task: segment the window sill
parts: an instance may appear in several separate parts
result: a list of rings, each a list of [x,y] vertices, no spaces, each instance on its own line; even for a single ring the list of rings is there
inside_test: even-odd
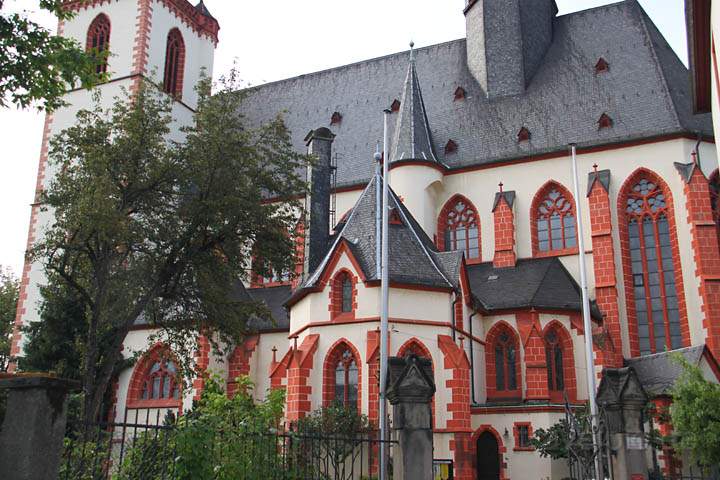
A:
[[[335,314],[330,321],[335,322],[354,321],[355,319],[355,313],[354,311],[352,312],[346,312],[338,314]]]
[[[533,253],[533,258],[539,258],[558,257],[576,255],[580,252],[578,247],[574,247],[572,248],[562,249],[560,250],[542,251],[537,251]]]
[[[515,447],[514,446],[513,451],[518,452],[533,452],[536,450],[532,447]]]

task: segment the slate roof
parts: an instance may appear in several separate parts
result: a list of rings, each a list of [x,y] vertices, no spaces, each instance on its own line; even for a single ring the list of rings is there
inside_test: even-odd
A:
[[[388,239],[390,264],[389,269],[389,280],[393,282],[423,286],[446,288],[455,288],[456,284],[450,277],[459,278],[459,267],[462,257],[458,252],[438,253],[433,243],[411,214],[390,188],[389,208],[397,210],[402,223],[389,225]],[[341,241],[345,241],[359,264],[367,280],[379,280],[379,274],[376,270],[376,233],[375,229],[376,189],[379,182],[373,177],[357,201],[339,232],[335,236],[332,245],[317,270],[311,273],[300,289],[293,294],[293,299],[304,291],[317,285],[321,275]]]
[[[576,311],[582,311],[582,298],[578,285],[559,259],[553,257],[547,258],[518,260],[515,267],[497,268],[490,262],[466,266],[471,292],[481,308],[488,313],[510,309],[529,308]],[[591,305],[593,317],[599,320],[602,318],[597,306]]]
[[[620,142],[669,134],[700,131],[712,136],[710,114],[693,115],[690,78],[688,72],[636,0],[626,1],[557,17],[554,21],[554,40],[523,95],[488,100],[467,67],[465,38],[415,50],[417,80],[422,85],[430,138],[438,161],[454,168],[505,161],[544,153],[565,151],[568,143],[574,142],[583,147]],[[408,51],[247,89],[243,112],[250,125],[258,125],[275,117],[278,112],[286,111],[285,119],[298,151],[304,151],[303,135],[309,130],[329,125],[332,112],[339,111],[343,117],[341,124],[330,127],[337,136],[332,149],[338,154],[338,186],[365,184],[371,178],[374,166],[371,158],[377,141],[382,138],[382,111],[401,98],[408,69]],[[603,112],[613,118],[613,127],[599,130],[597,122]],[[516,134],[523,125],[533,134],[528,142],[518,142]],[[600,56],[609,62],[609,71],[596,74],[594,67]],[[459,146],[455,154],[445,155],[443,147],[450,138]],[[467,92],[464,100],[454,101],[454,92],[459,85]],[[395,122],[391,122],[391,136],[395,134]]]
[[[267,306],[271,314],[271,318],[253,318],[248,323],[249,328],[254,331],[260,332],[264,332],[276,330],[289,330],[290,323],[289,316],[284,304],[290,297],[292,290],[288,284],[282,286],[247,289],[248,295],[252,300],[261,301]]]
[[[682,366],[676,363],[673,359],[673,355],[680,354],[689,364],[698,366],[705,350],[705,345],[690,347],[684,348],[672,351],[659,353],[625,360],[625,365],[634,369],[647,394],[652,397],[656,396],[669,394],[671,389],[682,373]]]

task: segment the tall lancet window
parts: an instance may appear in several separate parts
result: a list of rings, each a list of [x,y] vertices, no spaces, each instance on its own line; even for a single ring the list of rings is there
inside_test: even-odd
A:
[[[111,27],[109,18],[104,14],[101,13],[94,19],[89,28],[87,33],[86,50],[101,60],[96,67],[96,73],[106,73],[108,67],[107,56],[109,52],[110,33]]]
[[[634,310],[639,354],[645,355],[683,347],[679,302],[671,237],[669,200],[656,179],[646,172],[641,172],[627,186],[623,193],[625,216],[627,227],[626,245],[630,255],[630,263],[632,296],[629,300],[634,304]]]
[[[480,260],[480,230],[478,218],[475,208],[470,201],[461,196],[456,196],[445,205],[439,219],[438,226],[438,246],[440,250],[449,251],[463,251],[468,260]]]
[[[166,55],[164,73],[164,80],[163,87],[165,92],[177,98],[181,98],[182,96],[185,55],[185,45],[180,32],[176,27],[169,32],[167,39]]]
[[[358,351],[346,339],[340,339],[329,351],[324,362],[323,375],[323,404],[327,406],[333,404],[337,404],[350,409],[360,409],[360,395],[361,373],[359,368],[361,361]]]

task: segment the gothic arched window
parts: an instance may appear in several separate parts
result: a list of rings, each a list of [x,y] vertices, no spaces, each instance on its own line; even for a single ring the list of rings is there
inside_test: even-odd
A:
[[[441,251],[463,251],[468,260],[480,260],[480,229],[476,209],[468,200],[461,196],[456,196],[447,203],[442,212],[439,220],[438,237],[438,246]]]
[[[563,351],[560,339],[556,330],[552,328],[545,336],[545,350],[547,367],[548,387],[550,392],[562,392],[565,388],[564,364],[563,357]]]
[[[96,72],[98,74],[107,72],[107,54],[109,53],[110,31],[111,27],[109,18],[104,14],[101,13],[95,17],[88,30],[86,44],[86,50],[99,58],[103,58],[101,62],[96,65]]]
[[[534,222],[532,226],[533,230],[534,250],[538,253],[560,252],[577,247],[577,235],[575,209],[572,197],[563,187],[552,181],[537,194],[533,203],[531,215]]]
[[[341,312],[345,313],[352,312],[352,301],[353,287],[352,282],[348,275],[344,275],[341,282],[342,296]]]
[[[517,363],[517,352],[516,347],[508,332],[501,332],[494,346],[495,356],[496,391],[513,391],[518,389],[518,385],[516,373]]]
[[[669,202],[658,181],[646,172],[642,172],[626,185],[623,195],[621,206],[624,210],[627,227],[627,233],[623,240],[630,256],[629,268],[631,275],[632,302],[637,330],[637,339],[640,355],[644,355],[676,349],[683,346],[678,292],[671,240],[671,228],[669,220]]]
[[[338,342],[330,351],[325,359],[324,371],[323,402],[325,406],[335,403],[339,404],[347,408],[360,409],[360,377],[361,373],[359,369],[360,359],[356,349],[343,339]]]
[[[710,196],[713,218],[718,229],[718,234],[720,237],[720,203],[718,200],[720,196],[720,171],[716,170],[712,173],[709,179],[709,184]]]
[[[348,270],[341,270],[334,278],[331,283],[331,287],[330,296],[332,317],[335,318],[341,316],[352,316],[354,312],[356,300],[355,279]]]
[[[522,384],[520,364],[520,345],[519,338],[512,327],[504,322],[499,322],[490,329],[486,337],[485,359],[486,363],[486,376],[487,394],[489,400],[519,400],[522,396]]]
[[[178,371],[173,361],[164,359],[157,359],[151,366],[146,375],[143,385],[141,396],[141,400],[150,400],[179,399],[179,388],[177,382],[177,377]]]
[[[185,45],[180,31],[175,27],[168,34],[167,40],[163,88],[165,92],[177,98],[181,98],[182,94],[185,57]]]

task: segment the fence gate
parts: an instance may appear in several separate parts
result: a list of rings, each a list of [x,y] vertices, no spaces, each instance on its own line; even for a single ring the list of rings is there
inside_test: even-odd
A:
[[[607,420],[602,409],[598,415],[597,424],[594,432],[591,420],[591,416],[583,410],[574,411],[566,400],[565,409],[565,425],[568,455],[568,463],[571,480],[588,480],[595,479],[595,459],[599,457],[603,478],[613,479],[610,457],[610,439]],[[599,448],[595,448],[593,440],[593,433],[597,433]]]

